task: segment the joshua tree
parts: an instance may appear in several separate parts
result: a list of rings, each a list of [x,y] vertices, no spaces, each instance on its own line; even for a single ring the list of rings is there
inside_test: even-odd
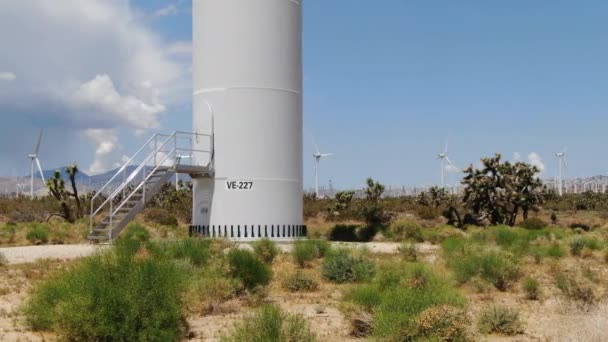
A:
[[[60,202],[63,213],[62,217],[64,217],[67,221],[72,223],[74,222],[69,205],[68,206],[67,200],[70,196],[69,192],[65,188],[65,181],[61,176],[61,172],[58,170],[56,170],[51,178],[47,180],[47,187],[52,195]]]
[[[509,162],[501,162],[501,155],[497,153],[494,157],[482,159],[483,168],[475,170],[472,165],[463,171],[467,174],[461,182],[466,186],[463,199],[465,205],[479,221],[487,219],[492,224],[501,224],[514,225],[520,209],[526,219],[530,210],[538,210],[538,206],[543,203],[542,188],[542,183],[536,175],[539,171],[535,166],[520,162],[513,164]]]
[[[386,214],[380,204],[380,199],[385,189],[384,185],[375,181],[371,178],[366,179],[367,188],[365,189],[366,197],[363,207],[363,215],[369,227],[381,226],[390,221],[390,216]]]
[[[79,171],[78,167],[76,163],[73,163],[72,165],[68,167],[66,171],[69,176],[69,177],[71,184],[72,190],[72,194],[71,194],[74,198],[76,202],[77,211],[76,214],[78,218],[82,217],[82,211],[80,199],[79,197],[75,179],[76,179],[76,176]]]

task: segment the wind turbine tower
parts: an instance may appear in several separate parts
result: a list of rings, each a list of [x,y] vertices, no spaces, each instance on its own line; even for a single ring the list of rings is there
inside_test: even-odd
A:
[[[325,158],[334,155],[334,153],[321,153],[317,144],[313,141],[313,144],[315,148],[315,152],[313,154],[314,162],[314,166],[315,188],[315,194],[318,199],[320,195],[319,192],[319,174],[320,162],[322,158]]]
[[[558,192],[559,196],[563,196],[563,168],[567,168],[566,157],[566,153],[564,148],[562,151],[555,154],[555,155],[558,159]]]
[[[33,200],[34,196],[34,186],[35,170],[35,166],[37,166],[38,170],[43,181],[44,184],[45,182],[44,176],[39,158],[39,151],[43,135],[43,130],[40,131],[38,142],[37,141],[34,152],[26,156],[31,160],[30,177],[31,175],[30,184],[30,196]]]
[[[454,168],[458,169],[451,161],[448,156],[448,141],[446,141],[445,147],[443,152],[437,154],[437,159],[440,160],[441,172],[441,188],[445,188],[445,175],[446,163]]]

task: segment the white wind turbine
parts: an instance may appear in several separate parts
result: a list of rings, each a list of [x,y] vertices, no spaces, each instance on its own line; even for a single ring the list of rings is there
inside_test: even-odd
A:
[[[563,168],[567,168],[566,155],[566,150],[564,147],[561,152],[555,153],[555,155],[558,159],[558,193],[561,197],[563,194]]]
[[[328,157],[334,155],[334,153],[321,153],[318,146],[314,140],[313,138],[313,143],[315,150],[313,153],[314,162],[314,166],[315,188],[315,194],[318,199],[319,197],[319,174],[320,160],[323,158]]]
[[[451,161],[448,156],[448,142],[446,139],[446,142],[444,150],[442,153],[437,154],[437,159],[440,160],[441,172],[441,188],[445,188],[445,176],[446,162],[452,167],[456,169],[460,169],[454,165]]]
[[[43,130],[41,130],[37,144],[36,144],[34,152],[26,156],[31,160],[31,166],[30,170],[31,174],[30,185],[30,195],[33,200],[34,197],[34,191],[35,165],[37,166],[38,170],[43,181],[45,184],[45,180],[41,165],[39,158],[39,151],[43,135]]]

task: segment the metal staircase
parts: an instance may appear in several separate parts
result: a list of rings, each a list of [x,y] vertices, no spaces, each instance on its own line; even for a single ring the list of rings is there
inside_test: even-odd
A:
[[[90,223],[89,240],[95,242],[110,242],[119,235],[131,220],[144,209],[147,202],[161,191],[162,187],[167,183],[178,173],[184,173],[199,177],[213,177],[214,170],[213,165],[214,157],[213,134],[205,134],[182,132],[177,131],[170,134],[155,134],[135,153],[91,199]],[[199,149],[192,148],[194,142],[203,147]],[[100,216],[102,220],[97,221]]]

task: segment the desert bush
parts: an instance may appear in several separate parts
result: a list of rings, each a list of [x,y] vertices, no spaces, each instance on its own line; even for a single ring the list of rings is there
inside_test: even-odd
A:
[[[47,243],[49,239],[49,226],[42,224],[34,224],[27,233],[26,238],[28,240],[33,244],[40,244]]]
[[[555,276],[555,284],[565,297],[584,305],[589,305],[593,304],[597,301],[597,297],[593,288],[593,285],[587,280],[580,277],[573,271],[560,271]]]
[[[291,292],[305,292],[316,291],[319,286],[319,282],[311,274],[301,270],[297,270],[297,271],[293,273],[286,277],[282,283],[282,287],[287,290]]]
[[[328,252],[332,248],[328,241],[322,240],[300,240],[295,242],[293,246],[293,250],[292,254],[295,262],[302,268],[307,266],[311,262],[316,259],[324,257]]]
[[[399,247],[399,251],[404,261],[409,261],[413,262],[417,261],[417,254],[416,247],[414,244],[408,243],[402,243]]]
[[[418,206],[416,209],[416,214],[420,219],[427,220],[433,220],[439,217],[440,215],[440,210],[437,208],[426,206]]]
[[[195,266],[201,266],[206,264],[210,258],[212,253],[209,240],[205,240],[193,238],[190,238],[179,241],[161,242],[154,244],[148,244],[146,245],[153,253],[167,258],[186,261]]]
[[[275,242],[268,239],[263,239],[253,243],[253,249],[256,255],[263,261],[268,264],[271,264],[275,258],[280,252],[280,251]]]
[[[371,335],[380,340],[402,341],[419,340],[410,336],[416,336],[416,318],[420,317],[420,334],[431,332],[421,328],[433,325],[419,314],[430,308],[442,305],[449,305],[455,307],[462,307],[466,304],[465,300],[449,282],[441,277],[424,264],[403,262],[399,263],[391,262],[382,264],[371,282],[358,285],[347,290],[344,295],[344,300],[356,306],[361,311],[370,315]],[[442,323],[436,322],[439,328]],[[361,317],[358,313],[354,318]],[[438,327],[437,332],[441,331]]]
[[[546,252],[549,257],[555,258],[559,258],[563,257],[567,254],[561,245],[560,243],[554,242],[547,248]]]
[[[585,241],[581,238],[574,238],[569,244],[570,249],[570,253],[574,256],[580,256],[582,250],[585,246]]]
[[[479,247],[472,247],[466,249],[464,244],[460,253],[456,246],[451,246],[450,244],[456,245],[455,240],[451,240],[449,244],[444,243],[443,246],[448,266],[454,273],[457,280],[462,283],[469,281],[473,277],[478,276],[494,285],[498,289],[505,292],[519,277],[520,273],[517,259],[512,254],[501,251],[485,250]]]
[[[283,342],[313,342],[317,341],[317,337],[312,333],[308,324],[302,315],[296,314],[283,313],[277,306],[265,305],[255,315],[246,318],[239,324],[235,328],[233,332],[229,335],[222,336],[221,342],[240,342],[244,341],[257,342],[268,342],[272,341]]]
[[[230,267],[230,272],[232,276],[242,281],[245,288],[252,290],[258,287],[267,285],[270,281],[272,276],[270,267],[257,258],[254,253],[246,250],[232,249],[227,255]]]
[[[367,280],[374,276],[375,269],[375,264],[365,255],[361,253],[357,253],[357,255],[350,250],[346,249],[339,249],[327,255],[322,265],[322,274],[325,279],[335,283],[358,282]]]
[[[524,220],[520,225],[522,227],[526,229],[535,230],[539,230],[544,228],[547,227],[547,223],[543,221],[543,220],[539,218],[533,217],[534,218],[529,218]]]
[[[0,229],[0,239],[4,240],[8,243],[10,244],[14,242],[15,241],[16,233],[16,225],[14,224],[5,224],[7,225],[3,225]]]
[[[389,232],[399,239],[403,239],[412,240],[416,242],[424,242],[421,226],[417,222],[410,220],[401,220],[392,223],[389,227]]]
[[[541,292],[540,288],[540,284],[536,279],[532,278],[526,278],[523,283],[522,287],[526,295],[526,298],[530,300],[537,300],[540,298]]]
[[[502,306],[492,306],[482,310],[478,319],[478,325],[479,331],[485,334],[496,333],[510,336],[519,334],[524,331],[522,323],[517,310]]]
[[[416,341],[471,341],[473,340],[468,331],[469,322],[466,312],[461,308],[448,305],[437,305],[429,308],[421,312],[414,320],[413,328],[406,332],[403,340]]]
[[[243,289],[242,282],[238,279],[229,276],[229,265],[221,258],[215,258],[209,265],[202,269],[196,271],[193,275],[193,280],[188,288],[185,301],[188,306],[188,311],[197,314],[208,314],[216,312],[220,310],[223,303],[237,296]]]
[[[136,223],[130,223],[127,227],[125,232],[122,238],[129,239],[133,239],[142,242],[146,242],[150,240],[151,235],[147,228],[140,224]]]
[[[144,213],[144,217],[146,221],[156,224],[166,226],[171,226],[175,227],[179,225],[178,219],[174,216],[173,216],[169,210],[161,208],[148,208]]]
[[[25,307],[25,312],[28,322],[34,330],[55,330],[64,340],[81,341],[109,340],[122,341],[178,341],[183,334],[180,293],[184,287],[187,272],[179,267],[173,261],[153,258],[138,259],[114,254],[105,254],[87,258],[75,267],[41,285],[37,288]]]

